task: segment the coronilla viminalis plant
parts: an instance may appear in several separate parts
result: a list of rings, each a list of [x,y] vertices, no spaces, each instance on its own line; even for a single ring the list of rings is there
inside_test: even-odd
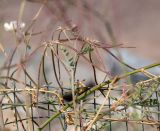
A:
[[[131,128],[135,130],[141,129],[145,130],[146,126],[152,129],[159,129],[160,125],[160,92],[159,90],[160,76],[151,73],[149,69],[160,66],[160,62],[155,63],[138,68],[134,68],[123,61],[123,59],[113,53],[110,49],[117,51],[122,48],[133,48],[123,45],[125,44],[117,44],[115,40],[114,35],[108,21],[104,22],[112,41],[110,44],[96,40],[86,35],[82,35],[79,27],[70,20],[67,20],[66,14],[61,14],[65,23],[53,30],[51,34],[44,31],[34,32],[34,27],[42,10],[45,6],[46,1],[32,1],[35,3],[43,3],[42,5],[31,21],[28,23],[23,22],[20,15],[18,21],[4,22],[4,28],[7,33],[13,37],[12,44],[13,42],[12,49],[8,51],[0,42],[0,50],[2,54],[3,62],[0,68],[0,103],[0,130],[20,130],[39,131],[48,130],[50,131],[58,129],[63,131],[70,130],[79,130],[86,131],[93,130],[97,131],[102,130],[113,130],[117,128],[121,125],[123,129],[129,130]],[[108,55],[114,59],[124,71],[114,77],[108,67],[112,64],[106,62],[104,57]],[[146,79],[133,84],[130,77],[140,72]],[[101,20],[105,20],[98,12],[94,11],[84,2],[84,9],[92,13]],[[37,36],[45,33],[50,38],[40,40],[38,45],[31,41]],[[57,2],[57,6],[63,7],[65,13],[65,8],[61,2]],[[76,3],[72,1],[66,1],[72,6]],[[23,0],[20,13],[22,15],[23,8]],[[57,12],[61,12],[57,8]]]

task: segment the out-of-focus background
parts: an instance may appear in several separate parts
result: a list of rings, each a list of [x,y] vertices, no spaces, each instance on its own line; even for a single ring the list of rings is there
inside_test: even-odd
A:
[[[61,1],[48,0],[47,4],[43,8],[34,27],[34,32],[42,31],[43,33],[32,38],[32,42],[34,46],[38,46],[43,40],[47,40],[51,39],[51,32],[57,28],[57,26],[64,26],[68,20],[78,26],[81,31],[81,35],[87,36],[93,39],[101,41],[105,43],[114,44],[123,44],[126,46],[131,46],[136,48],[126,49],[123,52],[123,59],[128,63],[133,65],[131,66],[140,66],[145,62],[139,62],[142,60],[146,61],[146,63],[154,62],[159,60],[159,45],[160,36],[159,38],[160,31],[160,27],[159,25],[160,21],[159,17],[160,7],[159,9],[160,2],[156,0],[123,0],[119,1],[105,0],[96,1],[96,0],[91,1],[87,1],[59,0]],[[5,32],[3,26],[5,22],[21,19],[24,22],[28,25],[41,6],[42,4],[41,0],[30,0],[25,2],[24,11],[20,19],[19,17],[20,13],[21,0],[1,0],[0,3],[0,41],[4,47],[11,47],[15,44],[10,36],[11,36],[11,32]],[[130,59],[129,57],[133,57]]]
[[[97,40],[107,45],[108,44],[115,46],[121,44],[127,48],[114,48],[110,50],[113,53],[120,59],[129,65],[135,68],[139,68],[143,66],[148,65],[152,63],[160,61],[160,50],[159,52],[160,44],[160,36],[159,38],[160,30],[160,1],[156,0],[49,0],[44,4],[44,0],[0,0],[0,43],[7,54],[11,53],[16,45],[16,43],[12,32],[5,31],[4,27],[4,23],[12,21],[20,21],[26,24],[25,30],[31,23],[38,13],[38,18],[34,22],[32,26],[32,33],[40,33],[32,37],[29,44],[34,48],[39,47],[44,41],[48,41],[52,39],[52,34],[59,26],[64,27],[68,26],[69,22],[78,27],[80,35],[88,38],[93,40]],[[121,69],[121,65],[113,57],[109,55],[104,56],[105,63],[108,71],[114,76],[123,72],[123,69]],[[39,61],[40,57],[39,55],[34,55],[34,61],[29,61],[29,68],[31,73],[35,71],[33,67],[37,66],[37,61]],[[2,50],[0,53],[0,58],[1,60],[0,65],[3,65],[7,56],[4,56],[4,52]],[[21,58],[24,50],[22,45],[21,51],[16,54],[18,60]],[[159,74],[160,69],[158,67],[154,69],[153,68],[152,73]],[[84,71],[86,71],[86,65],[82,63],[82,67],[79,68]],[[85,74],[86,79],[92,76],[88,73]],[[133,77],[133,83],[140,79]],[[32,73],[33,78],[37,78],[36,74]],[[98,62],[94,62],[101,67]],[[14,58],[14,63],[16,63],[16,59]],[[48,67],[50,66],[48,62]],[[101,77],[101,74],[98,75]]]
[[[103,21],[98,19],[92,11],[93,10],[97,12],[101,15],[102,19],[109,21],[113,31],[115,39],[116,39],[117,43],[123,43],[132,46],[136,47],[136,49],[132,49],[131,51],[140,56],[148,59],[155,60],[159,60],[159,53],[158,49],[160,36],[159,38],[160,29],[159,25],[160,21],[159,17],[160,7],[159,9],[160,2],[156,0],[128,0],[114,1],[110,0],[90,1],[71,1],[73,0],[60,1],[64,6],[66,10],[62,10],[56,5],[54,0],[49,0],[48,4],[44,8],[39,18],[38,23],[35,28],[35,31],[48,29],[52,30],[58,25],[62,25],[63,21],[59,21],[63,19],[63,14],[69,20],[76,24],[84,29],[83,31],[91,36],[96,39],[106,42],[111,43],[112,41],[107,32]],[[5,42],[5,34],[3,31],[3,23],[6,22],[19,19],[18,18],[21,0],[1,0],[0,5],[1,35],[1,42]],[[26,2],[24,13],[22,17],[22,20],[27,23],[31,20],[38,10],[42,4],[34,2]],[[83,3],[85,3],[88,9],[84,7]]]

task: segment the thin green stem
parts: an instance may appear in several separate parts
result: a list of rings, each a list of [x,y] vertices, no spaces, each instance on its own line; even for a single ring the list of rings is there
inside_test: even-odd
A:
[[[116,78],[108,80],[108,81],[103,82],[98,85],[97,85],[90,89],[85,92],[79,96],[77,97],[76,102],[80,102],[79,101],[84,99],[85,98],[89,95],[91,94],[95,91],[100,89],[106,85],[111,83],[115,83],[114,84],[118,82],[119,80],[129,76],[143,71],[144,70],[145,70],[158,66],[160,66],[160,61],[159,63],[155,63],[141,68],[135,70],[131,72],[126,73],[116,77]],[[59,111],[58,112],[54,114],[45,122],[37,129],[37,131],[41,131],[44,127],[54,119],[58,117],[58,116],[63,112]],[[68,103],[65,107],[64,105],[64,108],[62,110],[64,111],[68,108],[73,106],[73,102]]]

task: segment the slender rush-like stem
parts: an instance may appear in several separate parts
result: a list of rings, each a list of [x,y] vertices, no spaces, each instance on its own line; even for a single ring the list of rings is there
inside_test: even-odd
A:
[[[85,92],[79,96],[77,97],[76,102],[78,102],[83,99],[87,97],[87,96],[91,94],[95,91],[100,89],[106,85],[111,83],[115,83],[114,84],[118,82],[119,80],[129,76],[143,71],[144,70],[145,70],[158,66],[160,66],[160,61],[159,63],[155,63],[144,67],[138,69],[131,72],[126,73],[116,77],[116,78],[108,80],[108,81],[100,83],[101,84],[97,85],[90,89]],[[58,112],[54,114],[45,122],[37,129],[37,131],[41,131],[44,127],[54,119],[58,117],[58,116],[63,112],[59,111]],[[73,102],[68,103],[65,107],[64,105],[64,108],[62,110],[64,111],[68,108],[73,106]]]

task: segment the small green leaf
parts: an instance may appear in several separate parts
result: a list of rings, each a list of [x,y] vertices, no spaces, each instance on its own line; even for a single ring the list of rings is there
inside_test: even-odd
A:
[[[69,54],[69,52],[67,52],[66,55],[67,57]]]
[[[69,62],[73,61],[73,57],[72,57],[68,60]]]
[[[93,48],[89,45],[88,44],[82,49],[82,53],[85,54],[89,53],[89,52],[93,51]]]

